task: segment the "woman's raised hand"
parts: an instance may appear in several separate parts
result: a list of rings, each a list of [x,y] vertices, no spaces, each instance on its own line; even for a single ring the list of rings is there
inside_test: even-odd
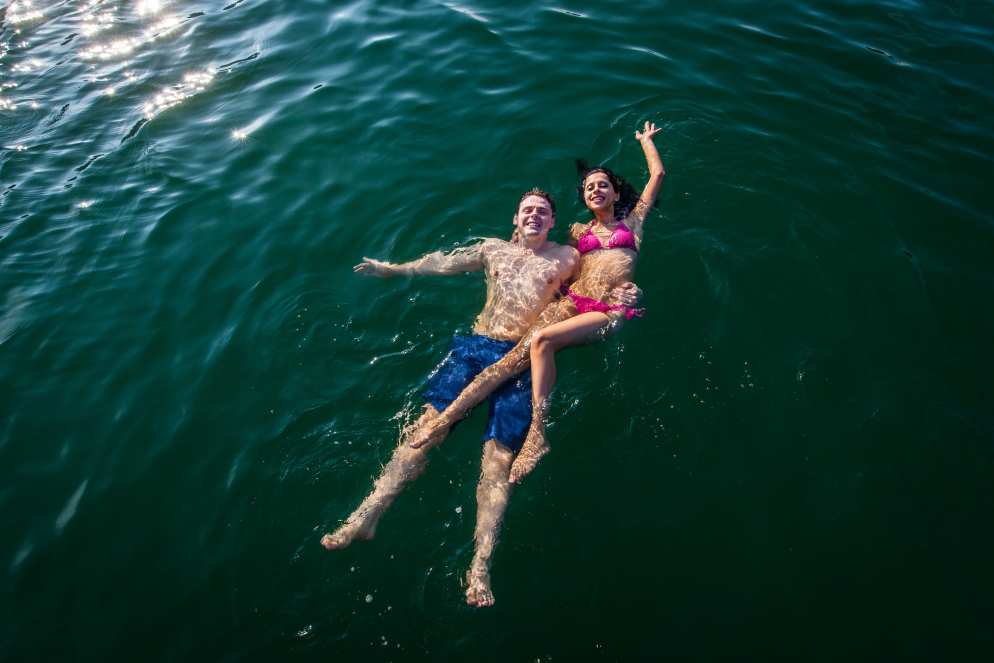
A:
[[[646,121],[642,132],[636,130],[635,135],[642,147],[646,157],[650,173],[650,179],[642,193],[636,206],[629,218],[638,223],[644,222],[659,193],[665,172],[662,162],[652,139],[663,127],[657,128],[655,124]]]
[[[651,141],[654,135],[661,131],[662,127],[657,129],[654,123],[650,124],[647,120],[645,123],[645,128],[644,133],[636,130],[635,135],[636,139],[640,141],[650,140]]]

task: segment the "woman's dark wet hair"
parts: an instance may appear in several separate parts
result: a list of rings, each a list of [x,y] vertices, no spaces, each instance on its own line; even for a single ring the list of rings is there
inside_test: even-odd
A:
[[[634,209],[639,199],[639,194],[631,184],[614,174],[610,169],[603,167],[590,167],[584,158],[575,159],[576,166],[580,181],[576,188],[578,197],[581,202],[585,202],[584,195],[585,181],[590,174],[599,172],[607,175],[615,192],[621,194],[619,199],[614,206],[614,214],[616,218],[625,218]]]
[[[556,213],[556,205],[553,196],[549,193],[536,187],[524,193],[519,199],[518,206],[517,204],[515,214],[520,207],[522,201],[526,198],[533,195],[543,198],[549,203],[553,217]]]

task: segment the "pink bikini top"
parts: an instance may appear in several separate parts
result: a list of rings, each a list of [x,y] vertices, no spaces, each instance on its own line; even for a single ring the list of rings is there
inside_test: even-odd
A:
[[[638,254],[638,249],[636,245],[636,238],[629,228],[621,221],[612,233],[607,248],[621,248],[633,250]],[[592,231],[590,226],[579,239],[578,244],[578,251],[581,256],[586,252],[599,249],[605,249],[599,238]]]

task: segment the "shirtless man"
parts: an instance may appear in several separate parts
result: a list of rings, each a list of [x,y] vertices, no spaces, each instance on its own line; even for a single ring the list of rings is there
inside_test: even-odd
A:
[[[434,371],[424,396],[426,403],[423,415],[403,433],[410,436],[438,416],[482,370],[503,357],[522,337],[578,266],[577,249],[548,241],[547,234],[555,226],[555,205],[551,195],[535,188],[522,196],[513,219],[517,238],[514,243],[493,239],[446,254],[434,253],[412,262],[396,265],[366,258],[354,268],[356,273],[386,278],[399,274],[442,275],[484,270],[487,282],[487,301],[473,328],[474,336],[455,338],[445,359]],[[525,371],[501,386],[491,396],[493,414],[484,435],[481,478],[477,490],[477,521],[475,533],[475,554],[468,576],[467,602],[477,608],[494,604],[489,569],[513,484],[508,481],[512,464],[526,437],[531,421],[531,371]],[[330,550],[345,548],[353,541],[373,538],[378,520],[404,487],[422,473],[428,451],[442,442],[448,433],[448,428],[415,450],[403,438],[364,501],[334,533],[324,535],[320,543]],[[619,288],[616,295],[621,302],[632,296],[627,288]]]

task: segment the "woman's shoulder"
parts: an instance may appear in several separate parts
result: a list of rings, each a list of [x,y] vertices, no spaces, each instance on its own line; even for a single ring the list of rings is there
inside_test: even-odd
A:
[[[577,222],[572,225],[570,229],[570,237],[575,239],[579,239],[586,231],[590,227],[590,222],[584,223]]]
[[[644,220],[637,210],[630,213],[623,221],[626,227],[641,241],[644,231]]]

